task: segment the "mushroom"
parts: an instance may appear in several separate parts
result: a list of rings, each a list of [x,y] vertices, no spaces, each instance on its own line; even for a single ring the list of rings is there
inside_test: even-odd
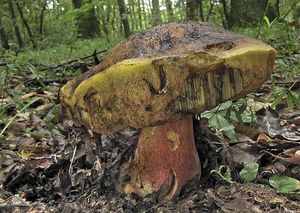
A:
[[[199,22],[187,22],[183,23],[172,23],[156,27],[136,34],[114,48],[106,58],[90,72],[72,80],[62,87],[61,92],[62,105],[70,118],[96,132],[104,134],[112,133],[129,127],[141,129],[134,158],[124,168],[121,173],[130,176],[123,189],[127,193],[135,193],[143,197],[156,191],[169,200],[179,193],[183,186],[189,181],[200,176],[200,160],[196,150],[193,132],[192,116],[212,108],[228,99],[237,99],[243,97],[259,88],[263,82],[268,79],[273,68],[276,52],[272,47],[259,41],[227,31],[222,28]]]

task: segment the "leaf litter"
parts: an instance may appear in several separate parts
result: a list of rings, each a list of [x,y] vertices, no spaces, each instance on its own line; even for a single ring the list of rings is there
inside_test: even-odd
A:
[[[132,129],[127,129],[111,135],[97,135],[70,121],[62,119],[57,94],[60,84],[50,83],[46,88],[27,88],[17,78],[12,82],[15,88],[22,88],[22,94],[16,94],[12,91],[1,97],[0,103],[4,118],[0,119],[1,136],[0,155],[0,180],[1,184],[0,207],[0,212],[166,212],[170,211],[189,212],[295,212],[300,208],[299,195],[295,193],[284,194],[284,180],[290,181],[289,189],[297,192],[291,187],[296,185],[300,179],[300,110],[291,109],[282,104],[274,109],[264,102],[259,101],[260,97],[252,97],[251,105],[257,119],[251,124],[235,124],[236,138],[229,143],[228,134],[209,128],[206,119],[196,120],[194,129],[197,147],[202,164],[202,176],[200,180],[195,180],[185,187],[177,199],[170,201],[163,201],[154,195],[141,198],[134,195],[128,196],[118,192],[116,184],[119,177],[119,170],[122,164],[133,156],[139,131]],[[226,176],[231,181],[225,181],[218,173]],[[267,91],[268,83],[261,87]],[[213,174],[212,170],[219,171]]]

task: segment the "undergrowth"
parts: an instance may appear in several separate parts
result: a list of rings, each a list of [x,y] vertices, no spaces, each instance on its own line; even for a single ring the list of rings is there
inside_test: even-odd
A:
[[[57,44],[49,43],[47,46],[46,42],[39,50],[25,49],[19,52],[11,51],[7,51],[2,54],[0,62],[5,61],[8,65],[0,67],[0,124],[5,123],[5,115],[9,104],[4,101],[7,96],[13,100],[17,110],[21,110],[24,105],[19,98],[30,91],[26,87],[30,86],[35,87],[34,90],[43,89],[41,90],[51,91],[51,87],[44,85],[40,82],[39,86],[26,84],[27,78],[38,80],[48,78],[61,78],[79,75],[80,71],[64,67],[58,70],[53,70],[49,67],[65,63],[68,61],[81,58],[91,54],[95,51],[108,50],[99,57],[103,58],[112,47],[125,38],[118,36],[112,36],[108,38],[104,37],[94,39],[84,40],[73,38],[67,43],[62,40],[61,44],[57,38]],[[276,63],[275,71],[272,76],[271,83],[271,90],[269,96],[269,101],[273,102],[273,106],[283,101],[291,108],[300,108],[300,99],[298,93],[293,90],[293,84],[295,81],[295,75],[300,74],[300,59],[299,61],[300,44],[300,30],[293,26],[286,23],[281,23],[276,20],[273,22],[265,19],[259,27],[232,29],[237,32],[255,38],[259,39],[273,46],[278,52]],[[237,121],[233,119],[228,119],[225,115],[231,114],[222,111],[214,110],[213,114],[224,117],[232,128],[226,132],[230,136],[234,135],[233,128]],[[229,110],[240,108],[239,104],[232,103]],[[218,129],[219,123],[211,127]],[[283,83],[288,86],[282,86]],[[210,117],[215,119],[215,116]],[[212,121],[210,123],[217,123]]]

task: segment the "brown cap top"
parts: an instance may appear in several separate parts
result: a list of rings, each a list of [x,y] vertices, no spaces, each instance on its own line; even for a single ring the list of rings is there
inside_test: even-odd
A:
[[[115,47],[107,57],[98,65],[91,69],[94,71],[99,72],[116,63],[126,59],[142,57],[156,57],[180,54],[191,52],[196,52],[219,48],[225,49],[232,48],[233,45],[243,42],[247,37],[227,31],[223,28],[214,26],[209,23],[188,21],[183,23],[172,23],[159,26],[139,32],[135,34]],[[218,48],[214,45],[218,44]],[[254,39],[253,42],[257,42]]]
[[[104,61],[93,69],[95,72],[102,71],[93,75],[82,76],[69,82],[62,88],[61,95],[62,104],[66,109],[69,116],[78,122],[99,133],[109,133],[129,127],[140,128],[162,124],[172,120],[179,119],[188,114],[197,114],[227,100],[242,97],[258,88],[268,78],[273,67],[276,51],[270,46],[258,41],[207,24],[195,22],[188,22],[179,24],[172,23],[147,30],[133,36],[113,49]]]

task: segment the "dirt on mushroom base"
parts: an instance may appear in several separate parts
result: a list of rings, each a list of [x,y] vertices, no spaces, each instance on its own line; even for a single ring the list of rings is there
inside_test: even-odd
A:
[[[268,180],[262,179],[256,183],[242,184],[236,183],[230,185],[212,175],[211,171],[221,164],[232,165],[232,160],[228,154],[228,147],[221,143],[213,143],[219,139],[214,133],[204,128],[200,128],[198,123],[195,127],[198,152],[202,155],[203,169],[201,182],[192,182],[184,188],[179,197],[171,201],[163,201],[151,196],[143,199],[133,195],[129,197],[116,193],[115,185],[120,165],[133,155],[137,138],[137,130],[127,130],[116,133],[108,137],[102,136],[102,148],[95,153],[95,144],[90,141],[94,140],[87,132],[79,128],[73,127],[67,130],[73,133],[69,137],[74,139],[61,150],[65,155],[63,159],[58,156],[56,163],[52,163],[48,168],[35,170],[28,170],[28,166],[34,162],[28,161],[22,170],[21,165],[15,170],[15,174],[11,174],[6,183],[7,190],[15,192],[1,191],[1,203],[10,204],[0,207],[1,212],[24,212],[28,212],[33,209],[45,212],[153,212],[161,211],[166,212],[170,211],[191,212],[290,212],[296,212],[300,207],[299,197],[293,196],[287,197],[276,193],[270,186],[257,183]],[[237,169],[232,171],[237,174]],[[97,157],[93,158],[94,153]]]

